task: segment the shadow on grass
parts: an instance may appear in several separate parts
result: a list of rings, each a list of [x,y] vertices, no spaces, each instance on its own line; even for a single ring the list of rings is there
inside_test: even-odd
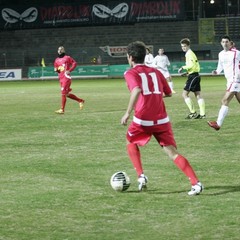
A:
[[[231,193],[236,192],[240,192],[240,184],[239,186],[235,186],[229,185],[231,186],[221,185],[223,186],[217,185],[219,186],[209,186],[205,188],[201,194],[201,195],[208,196],[216,196]],[[146,191],[142,191],[148,194],[153,194],[168,195],[175,194],[186,193],[189,191],[161,191],[157,189],[149,189]],[[136,190],[129,190],[124,193],[142,193]]]
[[[240,188],[239,184],[238,186],[229,185],[231,186],[221,185],[223,186],[217,185],[219,186],[210,186],[206,187],[203,193],[204,195],[211,196],[223,195],[224,194],[236,192],[240,192]]]
[[[128,190],[124,193],[141,193],[154,194],[167,195],[174,194],[185,193],[188,191],[167,191],[169,192],[164,191],[160,191],[157,189],[148,189],[145,191],[140,192],[136,190],[135,191],[133,190]]]

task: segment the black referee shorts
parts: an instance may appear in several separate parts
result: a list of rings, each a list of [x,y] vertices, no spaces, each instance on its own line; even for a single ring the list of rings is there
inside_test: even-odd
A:
[[[201,87],[200,85],[201,79],[199,73],[196,72],[196,73],[189,74],[188,77],[187,81],[186,81],[184,89],[185,91],[189,91],[194,92],[201,91]]]

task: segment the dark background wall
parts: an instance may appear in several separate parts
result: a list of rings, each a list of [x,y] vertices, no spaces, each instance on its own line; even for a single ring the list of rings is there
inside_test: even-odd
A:
[[[191,39],[194,50],[198,52],[199,59],[204,59],[208,60],[212,58],[211,47],[207,45],[203,46],[198,46],[198,31],[197,22],[193,21],[188,21],[184,22],[173,22],[151,23],[141,23],[133,25],[109,26],[87,27],[44,29],[17,30],[13,31],[4,31],[0,33],[0,68],[7,67],[21,67],[36,66],[40,64],[43,57],[47,66],[52,65],[54,60],[57,55],[57,48],[61,45],[65,46],[67,53],[71,55],[77,60],[79,64],[91,64],[92,58],[100,56],[103,64],[126,64],[126,58],[115,58],[111,57],[100,49],[100,47],[107,46],[125,46],[130,42],[138,40],[143,41],[149,45],[153,45],[153,54],[156,55],[159,47],[163,47],[168,55],[171,61],[179,61],[184,59],[184,55],[180,47],[179,42],[182,38],[187,37]]]
[[[164,21],[144,23],[137,23],[129,25],[89,26],[75,27],[30,29],[20,30],[0,30],[0,68],[23,68],[23,75],[26,76],[28,66],[37,66],[41,64],[41,59],[44,58],[46,66],[52,66],[54,60],[57,55],[57,50],[58,46],[63,45],[66,49],[67,53],[74,57],[80,64],[92,64],[92,59],[100,56],[103,64],[126,64],[126,57],[117,58],[109,56],[107,53],[102,51],[99,47],[110,46],[124,46],[133,41],[139,40],[153,46],[153,54],[156,55],[159,47],[164,48],[166,53],[171,61],[184,61],[184,54],[180,47],[179,42],[182,38],[187,37],[191,39],[192,49],[197,53],[199,60],[207,60],[216,59],[218,52],[222,49],[217,38],[213,44],[199,44],[199,16],[208,17],[210,9],[213,14],[213,6],[203,5],[196,5],[202,1],[195,0],[191,1],[185,1],[186,17],[184,21]],[[233,16],[230,21],[229,19],[225,21],[232,24],[233,28],[227,27],[225,23],[219,29],[219,36],[228,33],[232,36],[234,40],[239,40],[239,34],[240,20]],[[23,4],[22,2],[11,0],[0,0],[0,6],[11,4]],[[226,18],[226,14],[230,14],[229,9],[224,8],[224,12],[215,11],[215,15],[222,13]],[[46,2],[42,1],[33,0],[31,1],[24,1],[24,4]],[[73,2],[77,1],[68,1],[68,3]],[[57,1],[58,5],[61,2]]]

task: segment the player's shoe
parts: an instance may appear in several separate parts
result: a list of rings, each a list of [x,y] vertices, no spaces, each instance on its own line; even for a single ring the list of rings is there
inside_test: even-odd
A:
[[[147,189],[147,185],[148,179],[144,174],[141,174],[138,179],[139,187],[138,185],[138,190],[141,191],[146,190]]]
[[[193,119],[197,117],[199,115],[195,112],[193,113],[189,113],[187,117],[184,119]]]
[[[83,101],[79,102],[79,107],[81,111],[84,107],[84,102],[86,101],[82,100]]]
[[[194,119],[205,119],[206,117],[206,115],[202,115],[198,114]]]
[[[57,110],[54,112],[57,114],[64,114],[64,111],[61,109]]]
[[[209,121],[207,122],[209,126],[213,128],[217,131],[220,130],[220,126],[218,125],[216,121]]]
[[[191,189],[188,193],[189,196],[199,195],[203,190],[204,187],[203,186],[201,182],[199,182],[195,185],[193,185]]]
[[[173,89],[171,90],[174,95],[175,93],[177,92],[173,90]]]

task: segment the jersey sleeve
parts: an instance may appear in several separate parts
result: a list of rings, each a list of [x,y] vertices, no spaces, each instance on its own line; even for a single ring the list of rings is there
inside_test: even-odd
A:
[[[170,62],[168,57],[166,57],[167,62],[167,66],[170,66]]]
[[[236,60],[237,59],[240,63],[240,51],[237,50]]]
[[[55,59],[54,64],[54,71],[58,73],[59,73],[59,70],[58,69],[59,65],[57,59]]]
[[[186,65],[182,67],[183,69],[188,71],[193,68],[194,64],[194,55],[190,50],[188,53],[187,51],[186,58]]]
[[[69,56],[69,62],[71,66],[69,70],[71,72],[76,68],[77,64],[77,63],[73,58]]]
[[[58,66],[56,59],[54,62],[54,68],[57,68]]]
[[[218,63],[216,71],[218,75],[219,74],[223,71],[222,59],[221,55],[222,57],[221,53],[221,51],[218,56]]]
[[[157,56],[153,58],[153,64],[156,68],[157,65]]]
[[[136,87],[141,87],[139,83],[140,82],[136,80],[140,77],[134,73],[133,69],[131,69],[129,70],[126,72],[125,71],[124,77],[126,81],[127,85],[128,88],[130,92]]]

